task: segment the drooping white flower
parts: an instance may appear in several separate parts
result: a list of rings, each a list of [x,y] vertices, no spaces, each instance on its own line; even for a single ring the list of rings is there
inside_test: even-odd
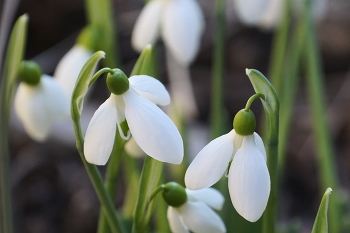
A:
[[[191,190],[185,189],[181,186],[173,182],[171,182],[167,184],[166,183],[163,194],[164,199],[169,205],[167,212],[167,215],[171,231],[174,233],[188,233],[189,231],[193,232],[210,233],[226,233],[226,228],[223,222],[217,213],[211,209],[221,210],[224,202],[224,198],[220,192],[212,188],[207,188],[199,190]],[[171,188],[165,187],[171,185]]]
[[[53,122],[60,120],[68,119],[70,115],[69,101],[64,91],[53,77],[46,75],[42,75],[38,84],[34,85],[30,85],[24,82],[20,83],[15,96],[14,103],[16,113],[23,124],[26,131],[30,137],[37,141],[42,142],[47,138]]]
[[[157,80],[152,77],[145,75],[139,75],[133,76],[128,79],[121,70],[115,69],[114,74],[108,75],[107,80],[113,80],[114,76],[120,78],[113,87],[108,87],[112,92],[109,98],[97,109],[90,122],[85,136],[84,151],[85,157],[88,162],[98,165],[103,165],[107,162],[112,150],[117,127],[122,138],[126,140],[132,135],[135,141],[146,154],[160,161],[176,164],[181,163],[183,156],[183,144],[181,136],[171,119],[155,104],[166,105],[170,103],[170,97],[164,86]],[[121,125],[125,120],[130,130],[125,134]],[[111,90],[114,88],[118,90]]]
[[[155,43],[160,33],[166,46],[178,61],[186,65],[190,64],[195,57],[198,51],[200,43],[200,37],[204,28],[204,19],[200,8],[198,4],[195,0],[151,0],[143,9],[135,24],[132,34],[132,44],[135,50],[142,51],[146,45]]]
[[[204,188],[214,185],[225,173],[229,167],[228,178],[228,185],[232,203],[239,214],[249,221],[254,222],[260,218],[266,207],[270,191],[270,178],[266,163],[266,152],[262,140],[259,135],[254,132],[244,136],[240,135],[233,130],[228,133],[213,140],[199,152],[188,168],[185,175],[185,181],[187,188],[195,190]]]
[[[75,86],[76,81],[80,72],[82,68],[86,62],[91,56],[93,52],[84,46],[77,44],[72,47],[64,56],[60,61],[57,66],[53,75],[59,84],[62,86],[68,97],[70,99]]]

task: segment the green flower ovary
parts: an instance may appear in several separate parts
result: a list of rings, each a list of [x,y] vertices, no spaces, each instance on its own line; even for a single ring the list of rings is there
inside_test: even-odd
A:
[[[248,110],[243,109],[239,111],[234,118],[233,124],[233,128],[234,128],[236,133],[243,136],[251,135],[255,132],[256,124],[255,116],[253,112],[250,109]]]
[[[130,87],[129,81],[127,77],[122,70],[118,69],[113,69],[113,71],[112,72],[108,74],[106,82],[107,82],[107,86],[110,91],[114,94],[116,95],[120,95],[124,93],[128,90],[129,90],[129,85]]]
[[[178,207],[186,203],[187,201],[187,195],[184,187],[175,182],[170,182],[164,185],[162,196],[167,203],[167,204],[174,207]]]
[[[35,85],[39,84],[42,73],[41,69],[37,63],[32,61],[22,61],[22,62],[19,69],[18,75],[22,81],[29,85],[35,86]]]

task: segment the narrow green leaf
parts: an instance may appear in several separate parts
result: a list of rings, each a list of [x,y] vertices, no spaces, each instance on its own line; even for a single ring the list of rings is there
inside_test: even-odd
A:
[[[311,233],[328,233],[328,224],[327,213],[328,212],[329,196],[330,196],[332,189],[328,187],[324,194],[315,220]]]
[[[264,139],[267,156],[267,163],[270,175],[271,183],[271,188],[269,200],[265,211],[263,215],[263,233],[268,233],[275,232],[276,204],[277,200],[278,182],[278,149],[279,127],[279,99],[275,89],[272,85],[262,73],[256,70],[252,69],[247,69],[246,72],[253,86],[256,93],[260,93],[264,94],[264,98],[261,98],[264,109],[266,114],[267,130],[267,134],[266,139]]]
[[[151,46],[150,44],[146,46],[140,55],[132,71],[130,76],[137,75],[148,75],[153,77],[155,76],[154,61],[153,55],[154,51],[152,45]]]
[[[0,232],[12,233],[12,229],[11,190],[9,180],[10,180],[9,171],[9,159],[8,136],[10,111],[13,101],[14,92],[16,84],[16,78],[18,69],[23,58],[25,48],[28,19],[28,15],[22,15],[16,22],[11,33],[5,60],[4,71],[2,78],[1,93],[0,120],[0,193],[1,199],[0,203],[1,209],[0,218]]]
[[[95,81],[93,76],[92,78],[93,73],[95,70],[98,63],[101,59],[105,57],[105,53],[103,51],[99,51],[95,53],[91,56],[91,57],[86,63],[83,67],[78,77],[75,88],[72,95],[71,104],[71,110],[72,114],[73,112],[77,113],[75,117],[74,115],[75,120],[76,120],[80,121],[80,117],[83,107],[83,101],[86,94],[88,90],[88,88],[91,84],[91,80]]]

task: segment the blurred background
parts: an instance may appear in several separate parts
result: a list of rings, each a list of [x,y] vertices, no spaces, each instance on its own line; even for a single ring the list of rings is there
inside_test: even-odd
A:
[[[36,143],[28,137],[16,116],[12,113],[10,134],[11,166],[15,228],[16,233],[96,232],[99,209],[99,203],[75,146],[74,134],[68,122],[55,125],[54,131],[46,143]],[[349,200],[350,186],[350,34],[350,0],[329,0],[325,12],[317,21],[318,39],[325,78],[327,114],[336,151],[336,165],[342,194]],[[301,76],[291,124],[287,148],[286,169],[281,181],[282,188],[278,213],[278,222],[281,227],[294,223],[301,225],[301,232],[310,232],[324,190],[320,189],[318,172],[312,135],[312,127],[308,96],[304,86],[305,77]],[[27,12],[29,16],[28,38],[25,59],[36,60],[46,74],[52,74],[59,60],[74,44],[77,36],[86,23],[84,0],[33,0],[19,2],[16,18]],[[226,2],[226,49],[224,89],[224,105],[227,112],[226,132],[232,129],[231,122],[236,112],[243,108],[247,99],[255,92],[245,74],[245,68],[254,68],[267,75],[274,31],[245,25],[238,20],[232,0]],[[214,0],[198,0],[205,16],[206,25],[202,39],[199,55],[190,68],[196,103],[199,111],[188,127],[190,153],[192,157],[210,140],[209,131],[209,121],[214,31]],[[114,19],[118,34],[118,50],[121,59],[120,64],[125,73],[129,74],[139,55],[132,49],[130,39],[134,24],[144,4],[143,0],[113,0]],[[87,125],[94,111],[109,96],[103,78],[98,81],[84,110],[83,125]],[[158,57],[159,77],[164,84],[168,85],[168,78],[164,60],[165,52],[163,41],[158,41]],[[117,207],[122,204],[125,193],[125,182],[120,179],[117,197]],[[254,104],[252,108],[258,118],[262,114],[261,104]],[[101,167],[103,173],[105,168]]]

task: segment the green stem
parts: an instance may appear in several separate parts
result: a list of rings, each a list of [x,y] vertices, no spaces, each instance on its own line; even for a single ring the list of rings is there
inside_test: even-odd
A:
[[[330,212],[330,232],[335,233],[340,232],[341,224],[340,211],[339,185],[337,181],[337,175],[335,167],[334,155],[334,150],[326,116],[325,95],[324,78],[322,74],[321,63],[319,59],[320,57],[317,44],[315,27],[311,20],[310,6],[309,8],[308,16],[308,23],[309,25],[304,54],[305,60],[308,90],[310,96],[314,133],[316,143],[317,157],[321,173],[321,186],[323,190],[329,187],[333,187],[335,199],[334,197],[329,206]]]
[[[287,0],[284,4],[285,4],[283,15],[283,17],[276,31],[273,44],[270,65],[269,72],[269,76],[272,84],[276,90],[277,94],[280,96],[284,93],[280,90],[282,90],[284,78],[283,75],[283,71],[285,67],[285,63],[284,63],[286,55],[285,56],[288,40],[288,36],[289,28],[291,17],[291,1]]]
[[[264,94],[260,93],[257,93],[255,94],[249,98],[246,104],[245,109],[247,111],[249,111],[250,108],[252,103],[257,99],[260,98],[264,99],[264,97],[265,99]]]
[[[113,70],[109,68],[104,68],[100,69],[98,72],[97,71],[91,79],[88,86],[90,87],[96,80],[96,79],[104,73],[105,73],[109,72],[107,73],[113,72]]]
[[[116,195],[117,189],[117,183],[119,174],[120,162],[122,155],[123,149],[125,142],[120,136],[118,131],[117,130],[114,145],[111,155],[110,160],[108,164],[106,173],[105,178],[105,185],[107,193],[108,193],[112,200],[113,200]],[[101,208],[100,212],[100,216],[98,226],[98,231],[96,232],[102,233],[106,233],[110,232],[110,228],[108,224],[107,217],[104,208]]]
[[[110,228],[113,233],[121,233],[126,231],[122,227],[121,221],[118,218],[115,211],[113,202],[111,198],[107,192],[103,183],[102,178],[96,166],[87,162],[84,155],[84,139],[83,135],[80,121],[80,117],[78,107],[74,102],[72,105],[72,117],[76,138],[76,145],[79,153],[92,183],[102,206],[103,206]]]
[[[212,139],[222,135],[223,131],[223,85],[225,57],[225,26],[226,22],[225,17],[225,0],[216,0],[215,21],[215,36],[213,74],[211,101],[211,133]]]
[[[162,173],[163,163],[156,160],[148,156],[147,156],[144,164],[143,169],[141,174],[139,195],[134,213],[133,233],[141,233],[145,232],[148,223],[154,206],[154,202],[150,202],[150,198],[154,189],[159,185],[160,178]]]
[[[284,62],[284,67],[282,89],[280,97],[281,108],[280,111],[280,124],[279,147],[279,169],[282,175],[284,170],[285,162],[285,154],[287,143],[288,138],[290,130],[290,124],[294,103],[298,81],[300,66],[301,65],[300,60],[303,50],[305,47],[305,43],[308,27],[305,21],[305,14],[299,18],[296,26],[293,33],[292,41],[291,46],[287,48],[287,54],[286,58]]]
[[[113,67],[119,67],[119,57],[117,51],[117,34],[116,27],[114,24],[115,20],[113,20],[112,12],[113,8],[109,0],[85,0],[88,19],[90,24],[96,26],[100,31],[101,35],[99,39],[98,48],[106,52],[108,55],[105,60],[106,66]]]
[[[7,49],[4,70],[2,77],[0,103],[0,197],[1,195],[0,204],[1,208],[0,219],[0,231],[3,233],[10,233],[13,231],[12,212],[11,203],[12,205],[11,194],[10,176],[9,165],[10,167],[9,158],[9,144],[8,140],[10,112],[13,100],[15,90],[17,73],[23,58],[23,54],[25,49],[28,17],[28,16],[23,14],[16,22],[11,33]]]

